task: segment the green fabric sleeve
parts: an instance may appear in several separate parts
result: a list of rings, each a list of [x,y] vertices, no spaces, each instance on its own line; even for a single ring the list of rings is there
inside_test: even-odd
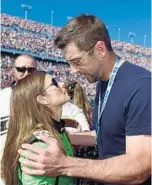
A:
[[[56,181],[56,177],[38,176],[35,175],[31,176],[24,173],[21,169],[23,165],[20,163],[19,162],[18,173],[19,181],[19,185],[55,185]],[[60,137],[62,141],[65,148],[66,152],[68,156],[73,156],[73,150],[68,138],[65,132],[61,134],[60,133]],[[72,177],[64,176],[60,176],[58,180],[58,185],[76,185],[76,178]],[[37,141],[32,144],[32,145],[37,146],[43,148],[47,148],[48,146],[47,144],[42,142],[43,141]],[[25,159],[26,159],[25,157],[21,156],[19,157]],[[27,151],[29,154],[33,152]]]
[[[34,176],[36,175],[31,176],[26,174],[20,169],[19,171],[21,171],[17,174],[19,174],[19,178],[22,184],[23,185],[55,185],[56,177],[52,177],[52,178],[44,176]],[[31,145],[42,147],[40,148],[47,148],[47,144],[40,141],[36,142]],[[25,157],[21,156],[20,157],[20,158],[24,158],[25,160]],[[20,163],[21,166],[20,167],[24,166]],[[30,153],[33,153],[29,151],[27,151]]]

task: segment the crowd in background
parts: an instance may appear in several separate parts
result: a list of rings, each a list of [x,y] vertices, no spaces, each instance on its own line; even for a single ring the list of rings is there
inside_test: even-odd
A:
[[[47,24],[42,23],[33,21],[31,20],[24,19],[19,17],[12,16],[7,14],[1,14],[1,24],[9,27],[17,27],[18,29],[32,32],[44,35],[46,35],[46,36],[50,34],[51,35],[56,35],[61,28],[59,27],[51,26]]]
[[[50,72],[57,80],[61,82],[70,81],[77,81],[82,85],[86,92],[91,102],[94,97],[95,93],[95,84],[89,84],[83,76],[81,74],[81,78],[78,77],[79,74],[72,74],[70,73],[70,69],[67,63],[65,63],[50,61],[45,60],[37,59],[38,66],[38,70],[44,70]],[[12,77],[11,73],[11,69],[13,66],[14,60],[16,57],[15,55],[6,53],[2,53],[1,56],[1,88],[4,88],[10,85],[13,80]]]
[[[54,43],[54,38],[60,29],[61,28],[42,23],[24,19],[17,17],[12,16],[5,14],[1,14],[1,48],[4,49],[12,50],[12,53],[22,52],[30,54],[39,56],[40,59],[37,59],[38,63],[38,68],[42,70],[42,69],[47,71],[50,70],[53,75],[60,81],[70,80],[70,81],[79,79],[79,81],[85,89],[90,99],[94,98],[95,92],[95,84],[89,85],[82,75],[82,77],[77,79],[77,75],[70,74],[69,70],[69,66],[64,62],[54,62],[56,61],[64,61],[64,59],[61,50],[55,48]],[[145,68],[148,70],[151,70],[151,49],[142,47],[138,45],[134,45],[130,43],[119,41],[112,40],[112,46],[114,50],[118,55],[123,57],[127,60]],[[9,54],[5,52],[2,52],[1,63],[1,88],[9,86],[12,80],[10,71],[12,67],[13,61],[15,56],[13,54]],[[54,57],[54,61],[53,61],[52,57]]]

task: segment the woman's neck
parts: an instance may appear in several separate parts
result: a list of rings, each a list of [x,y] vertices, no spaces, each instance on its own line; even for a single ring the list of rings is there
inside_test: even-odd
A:
[[[53,119],[59,122],[60,122],[62,113],[62,108],[54,108],[53,111]]]

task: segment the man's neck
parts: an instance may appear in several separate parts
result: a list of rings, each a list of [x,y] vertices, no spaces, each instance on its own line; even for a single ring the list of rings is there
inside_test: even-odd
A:
[[[102,78],[103,81],[108,81],[110,77],[112,71],[115,63],[117,59],[117,55],[114,54],[116,53],[111,53],[113,54],[109,54],[106,58],[105,61],[104,70]]]

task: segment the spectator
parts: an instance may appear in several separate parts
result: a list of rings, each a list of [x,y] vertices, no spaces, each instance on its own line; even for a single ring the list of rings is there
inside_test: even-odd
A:
[[[12,69],[12,75],[15,81],[13,81],[10,87],[5,88],[0,91],[0,100],[1,104],[0,109],[1,129],[1,131],[2,131],[6,130],[8,126],[8,122],[10,111],[10,100],[12,91],[12,87],[17,83],[17,81],[23,78],[29,74],[30,73],[36,70],[36,63],[35,59],[31,56],[27,55],[19,55],[15,60],[14,65]],[[0,149],[0,162],[1,160],[5,143],[6,138],[7,136],[7,132],[5,132],[5,134],[1,136],[0,136],[2,141]],[[21,100],[22,99],[18,100],[21,101]],[[18,104],[15,105],[18,106]],[[12,131],[15,132],[15,131],[16,130]]]
[[[91,121],[87,111],[88,111],[87,102],[85,98],[86,98],[83,93],[84,93],[82,89],[81,88],[81,92],[76,90],[76,84],[75,82],[73,87],[73,83],[71,83],[72,87],[69,92],[70,96],[71,96],[72,102],[67,102],[67,103],[63,105],[62,110],[62,119],[71,120],[75,120],[77,122],[77,126],[78,127],[74,128],[70,126],[66,127],[66,129],[69,133],[74,132],[79,132],[90,131],[90,127]],[[77,99],[76,96],[80,96],[79,97],[80,100]],[[78,86],[80,87],[81,86],[77,85]],[[80,105],[82,104],[83,106]]]

